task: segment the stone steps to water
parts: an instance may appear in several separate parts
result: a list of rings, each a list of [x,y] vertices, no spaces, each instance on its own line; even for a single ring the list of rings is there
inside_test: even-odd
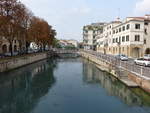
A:
[[[119,80],[125,84],[129,87],[138,87],[140,86],[128,78],[128,76],[127,72],[123,71],[125,70],[119,69],[118,68],[117,73]]]
[[[131,80],[127,78],[121,78],[120,81],[127,85],[129,87],[138,87],[140,86]]]

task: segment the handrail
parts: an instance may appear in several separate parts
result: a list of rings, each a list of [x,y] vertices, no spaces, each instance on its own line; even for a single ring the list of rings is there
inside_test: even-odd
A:
[[[121,68],[133,73],[134,73],[139,76],[142,77],[143,77],[150,80],[150,68],[145,67],[137,65],[133,64],[135,63],[125,62],[118,59],[114,56],[113,55],[109,55],[94,51],[88,50],[80,50],[82,53],[82,51],[93,55],[97,57],[99,59],[105,60],[105,61],[109,63],[114,67]]]

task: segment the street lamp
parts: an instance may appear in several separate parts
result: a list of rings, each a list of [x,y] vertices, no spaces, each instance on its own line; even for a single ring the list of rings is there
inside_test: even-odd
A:
[[[117,40],[117,42],[119,49],[119,56],[120,58],[121,51],[121,47],[120,49],[121,42],[120,37],[118,42]],[[121,67],[121,60],[119,60],[119,67]]]

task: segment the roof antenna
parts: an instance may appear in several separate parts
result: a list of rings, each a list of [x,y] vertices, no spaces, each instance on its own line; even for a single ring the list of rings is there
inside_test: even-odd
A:
[[[120,8],[118,8],[118,14],[117,21],[120,21]]]

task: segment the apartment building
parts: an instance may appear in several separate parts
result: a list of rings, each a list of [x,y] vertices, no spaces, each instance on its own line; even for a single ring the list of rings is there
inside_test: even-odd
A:
[[[108,24],[104,27],[103,33],[96,37],[98,37],[97,43],[98,43],[97,47],[97,51],[99,52],[103,52],[103,53],[116,55],[117,54],[124,54],[130,57],[137,58],[141,57],[145,54],[150,54],[150,15],[146,15],[143,17],[127,17],[124,21],[120,22],[121,21],[115,21]]]
[[[103,32],[96,37],[97,41],[97,51],[99,51],[105,53],[107,52],[108,54],[107,47],[110,46],[111,46],[111,39],[113,36],[113,28],[120,24],[121,23],[118,19],[117,21],[113,21],[109,23],[107,23],[107,24],[103,26]]]
[[[84,49],[90,49],[95,50],[97,46],[97,41],[96,37],[103,32],[103,27],[105,23],[92,23],[91,25],[87,25],[83,27],[83,41]]]

